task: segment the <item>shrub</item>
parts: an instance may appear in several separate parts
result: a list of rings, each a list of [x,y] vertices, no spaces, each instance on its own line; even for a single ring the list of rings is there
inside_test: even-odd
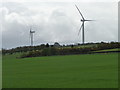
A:
[[[29,57],[33,57],[40,56],[42,55],[41,51],[37,50],[32,50],[34,51],[30,51],[21,55],[21,58]]]

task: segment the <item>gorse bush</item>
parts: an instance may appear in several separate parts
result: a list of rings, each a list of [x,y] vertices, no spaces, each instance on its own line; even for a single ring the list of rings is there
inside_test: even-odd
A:
[[[46,56],[59,55],[66,55],[75,54],[79,54],[90,53],[91,49],[92,48],[78,48],[80,49],[76,48],[56,48],[51,47],[47,48],[42,49],[44,50],[39,50],[29,51],[28,53],[24,54],[21,56],[22,58],[27,57],[33,57],[42,56]]]
[[[59,50],[56,48],[51,48],[53,47],[49,48],[45,48],[41,50],[36,50],[30,51],[21,55],[22,58],[27,57],[34,57],[41,56],[45,56],[58,55],[59,53],[58,54]]]
[[[34,57],[41,56],[41,51],[39,50],[32,50],[34,51],[30,51],[21,55],[21,58],[28,57]]]

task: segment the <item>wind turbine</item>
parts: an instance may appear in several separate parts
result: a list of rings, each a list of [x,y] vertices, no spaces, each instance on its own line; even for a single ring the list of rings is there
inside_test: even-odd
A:
[[[86,21],[94,21],[92,20],[88,20],[84,18],[84,17],[77,6],[78,5],[75,5],[82,18],[81,20],[82,24],[79,30],[78,35],[79,35],[81,28],[82,30],[82,43],[84,44],[85,39],[84,30],[84,25]]]
[[[33,33],[35,33],[35,31],[32,31],[30,26],[30,36],[31,46],[33,46]]]

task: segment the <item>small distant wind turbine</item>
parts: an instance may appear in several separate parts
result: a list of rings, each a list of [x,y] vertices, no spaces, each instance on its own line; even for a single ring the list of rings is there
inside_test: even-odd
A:
[[[85,21],[94,21],[92,20],[87,20],[85,19],[77,6],[78,5],[75,5],[82,18],[81,20],[82,24],[79,30],[78,35],[79,35],[81,28],[83,30],[82,33],[82,42],[84,45],[85,38],[84,31],[84,27]]]
[[[32,31],[30,27],[30,34],[31,46],[33,46],[33,33],[35,33],[35,31]]]

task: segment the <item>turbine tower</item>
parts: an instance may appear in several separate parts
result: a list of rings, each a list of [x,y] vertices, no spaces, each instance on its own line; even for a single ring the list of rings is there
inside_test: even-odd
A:
[[[81,20],[82,24],[79,30],[78,35],[79,35],[81,28],[82,30],[82,44],[84,44],[85,40],[84,29],[86,28],[84,26],[86,21],[92,21],[94,20],[89,20],[85,19],[77,6],[78,5],[75,5],[82,18]]]
[[[30,36],[31,46],[33,46],[33,33],[35,33],[35,31],[32,31],[30,27]]]

